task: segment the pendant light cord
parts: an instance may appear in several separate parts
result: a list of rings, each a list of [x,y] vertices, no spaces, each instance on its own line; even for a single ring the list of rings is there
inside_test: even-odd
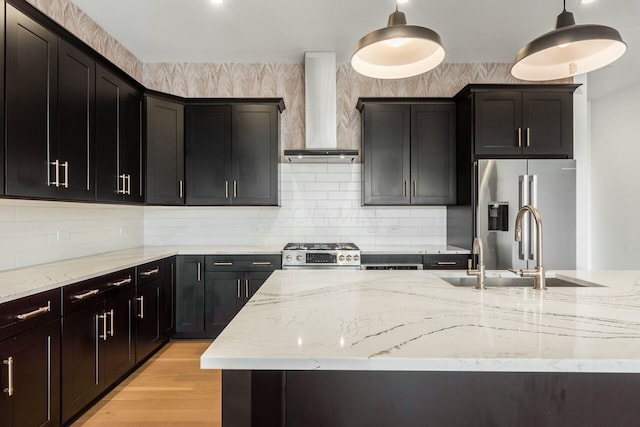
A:
[[[563,12],[566,12],[566,0],[563,0]]]

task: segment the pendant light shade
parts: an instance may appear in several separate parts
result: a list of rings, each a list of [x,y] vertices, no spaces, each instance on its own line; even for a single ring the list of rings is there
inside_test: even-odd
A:
[[[405,14],[398,11],[396,5],[396,11],[389,16],[387,27],[379,29],[367,34],[357,42],[355,52],[351,59],[352,66],[359,73],[369,77],[383,79],[396,79],[409,77],[421,74],[434,68],[442,62],[445,56],[445,51],[442,45],[440,37],[436,32],[424,27],[407,25]]]
[[[540,36],[523,47],[517,54],[516,61],[511,71],[512,75],[520,80],[538,81],[562,79],[589,72],[605,66],[615,61],[625,53],[627,46],[618,31],[610,27],[599,25],[576,25],[572,12],[567,12],[565,7],[562,13],[558,16],[556,29]]]

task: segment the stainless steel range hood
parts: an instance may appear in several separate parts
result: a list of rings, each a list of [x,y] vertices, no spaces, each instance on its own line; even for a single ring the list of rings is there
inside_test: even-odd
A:
[[[336,122],[336,65],[335,52],[305,52],[305,114],[306,118],[305,135],[306,147],[302,150],[285,150],[284,154],[289,162],[324,163],[351,163],[358,155],[358,150],[346,150],[337,148]]]

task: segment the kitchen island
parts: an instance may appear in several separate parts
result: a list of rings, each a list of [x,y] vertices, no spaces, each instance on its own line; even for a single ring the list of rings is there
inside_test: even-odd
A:
[[[330,425],[638,425],[640,414],[636,399],[640,392],[640,271],[586,272],[556,272],[557,276],[584,285],[601,285],[597,287],[552,288],[542,292],[527,288],[491,288],[484,291],[454,287],[429,271],[287,271],[276,271],[201,357],[201,368],[223,370],[223,426],[262,425],[312,426]]]

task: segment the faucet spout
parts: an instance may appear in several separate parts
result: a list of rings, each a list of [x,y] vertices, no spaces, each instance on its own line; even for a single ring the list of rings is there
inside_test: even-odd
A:
[[[542,220],[539,211],[534,207],[530,205],[524,205],[519,211],[516,217],[515,230],[515,241],[520,242],[522,238],[522,221],[524,216],[527,212],[531,214],[536,224],[536,267],[532,270],[521,270],[516,273],[523,277],[534,277],[534,289],[538,290],[542,290],[546,289],[545,271],[543,265],[543,244],[542,239],[543,233]]]

